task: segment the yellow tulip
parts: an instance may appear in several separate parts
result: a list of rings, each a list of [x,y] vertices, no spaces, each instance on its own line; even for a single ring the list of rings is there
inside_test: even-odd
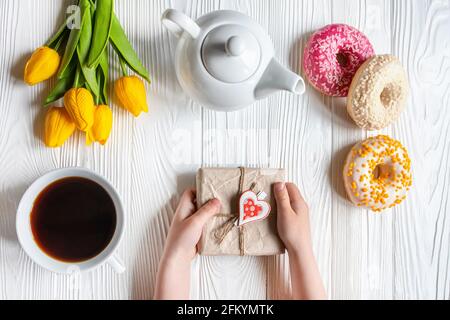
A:
[[[51,147],[58,147],[62,146],[67,139],[72,135],[75,130],[75,125],[67,112],[64,108],[58,107],[51,107],[47,112],[45,119],[44,132],[44,142],[46,146]]]
[[[57,51],[48,47],[41,47],[36,49],[27,62],[25,67],[24,74],[24,81],[29,85],[34,85],[40,82],[48,79],[54,75],[57,71],[60,63],[60,57]]]
[[[93,97],[91,93],[87,89],[83,88],[73,88],[65,93],[64,98],[64,104],[67,111],[71,117],[74,122],[76,126],[79,130],[87,132],[92,126],[94,122],[94,115],[95,107]]]
[[[94,115],[94,123],[91,129],[87,132],[86,137],[86,144],[88,145],[92,144],[92,142],[96,141],[103,145],[105,144],[110,134],[112,126],[112,122],[113,118],[111,109],[105,105],[99,105],[96,109]]]
[[[130,112],[136,117],[142,112],[148,112],[148,107],[146,97],[146,93],[144,84],[142,80],[136,76],[125,76],[120,78],[115,81],[114,91],[120,105],[124,108]]]

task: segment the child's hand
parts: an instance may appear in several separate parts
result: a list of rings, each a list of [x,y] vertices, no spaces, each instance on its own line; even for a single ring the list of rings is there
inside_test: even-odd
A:
[[[195,256],[197,252],[196,246],[200,239],[203,227],[210,218],[219,212],[220,206],[220,201],[217,199],[212,199],[204,205],[197,211],[195,202],[196,196],[194,189],[186,189],[182,195],[174,216],[168,235],[164,252],[164,258],[175,258],[190,262]]]
[[[291,273],[292,295],[293,299],[326,299],[327,296],[313,252],[311,238],[309,220],[309,211],[307,205],[296,186],[291,183],[277,183],[274,187],[274,192],[277,205],[277,226],[280,237],[284,243],[288,252]]]
[[[189,299],[190,270],[190,263],[197,253],[196,246],[200,239],[203,227],[210,218],[220,211],[220,201],[216,199],[211,200],[196,211],[195,197],[195,189],[188,189],[183,193],[171,224],[163,254],[158,271],[155,292],[155,299]]]
[[[291,183],[275,183],[274,190],[275,197],[277,204],[277,225],[280,237],[287,248],[288,252],[303,250],[312,250],[309,219],[309,210],[306,203],[295,184]]]

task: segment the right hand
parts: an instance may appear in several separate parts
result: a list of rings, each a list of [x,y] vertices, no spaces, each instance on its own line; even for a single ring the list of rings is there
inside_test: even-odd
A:
[[[274,193],[277,205],[277,226],[280,237],[289,253],[308,253],[312,251],[309,217],[309,210],[307,205],[296,185],[292,183],[287,183],[279,182],[274,185]]]
[[[326,299],[327,296],[313,252],[311,239],[308,208],[306,203],[295,184],[289,183],[278,183],[274,185],[274,192],[277,205],[277,224],[280,237],[284,243],[288,252],[291,278],[292,292],[293,299]]]
[[[190,262],[195,256],[197,252],[197,244],[201,237],[203,227],[210,218],[219,212],[221,205],[219,199],[213,199],[204,204],[204,205],[196,211],[196,190],[192,188],[184,191],[176,210],[175,215],[169,230],[165,247],[162,261],[169,260],[175,260],[177,264],[185,261]]]

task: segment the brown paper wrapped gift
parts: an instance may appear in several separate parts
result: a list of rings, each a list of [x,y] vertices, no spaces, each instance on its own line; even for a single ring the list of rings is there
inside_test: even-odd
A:
[[[212,198],[217,198],[222,202],[220,213],[210,219],[204,228],[198,248],[201,255],[272,255],[284,253],[285,249],[277,233],[276,220],[276,204],[272,193],[274,183],[284,181],[285,173],[283,169],[232,168],[201,168],[197,173],[197,203],[199,207]],[[251,190],[257,193],[264,191],[268,196],[264,199],[271,205],[271,211],[268,217],[262,220],[247,223],[239,227],[234,224],[239,213],[239,195],[246,190]]]

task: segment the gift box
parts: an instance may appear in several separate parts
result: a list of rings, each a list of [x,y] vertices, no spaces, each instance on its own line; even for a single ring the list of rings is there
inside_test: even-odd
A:
[[[285,171],[281,169],[239,168],[200,168],[197,173],[196,179],[197,191],[197,204],[199,208],[210,199],[217,198],[221,201],[220,213],[211,218],[204,227],[198,247],[199,253],[203,255],[248,255],[263,256],[280,254],[284,253],[285,248],[278,235],[277,228],[277,218],[276,205],[272,190],[274,182],[283,182],[285,178]],[[254,199],[256,203],[266,202],[269,206],[269,211],[268,215],[259,220],[252,220],[253,211],[255,207],[246,205],[245,210],[248,210],[248,218],[242,215],[239,220],[240,207],[242,213],[244,205],[242,197],[247,193],[265,197],[261,201]]]

